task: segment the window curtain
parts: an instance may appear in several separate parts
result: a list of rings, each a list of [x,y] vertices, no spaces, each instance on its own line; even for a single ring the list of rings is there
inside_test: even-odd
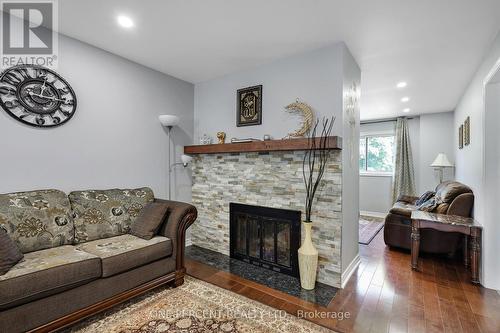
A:
[[[396,150],[395,165],[393,183],[393,201],[395,202],[400,195],[408,195],[415,196],[415,183],[414,170],[408,124],[408,120],[405,118],[397,118],[396,129]]]

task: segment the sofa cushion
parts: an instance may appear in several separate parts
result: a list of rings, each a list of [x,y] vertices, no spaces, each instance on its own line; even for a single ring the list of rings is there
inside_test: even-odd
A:
[[[129,232],[131,223],[135,220],[144,206],[148,203],[154,201],[154,195],[152,190],[148,188],[139,188],[137,189],[121,189],[99,190],[77,191],[69,193],[69,199],[75,215],[74,221],[75,227],[75,243],[79,243],[121,235]]]
[[[472,190],[467,186],[461,183],[454,181],[447,181],[440,184],[436,189],[436,197],[438,202],[451,204],[452,201],[459,195],[466,193],[472,193]]]
[[[0,309],[7,308],[25,303],[64,291],[97,278],[101,277],[101,262],[98,257],[89,253],[79,250],[76,247],[69,245],[27,253],[22,260],[13,267],[5,274],[0,276]]]
[[[403,202],[397,201],[393,206],[390,211],[390,213],[404,216],[409,217],[411,217],[411,212],[415,210],[416,210],[416,206],[405,202]]]
[[[138,267],[168,256],[172,255],[172,244],[171,240],[165,237],[157,236],[149,240],[145,240],[129,234],[103,239],[101,239],[79,244],[78,249],[100,257],[102,261],[102,276],[107,277]]]
[[[9,236],[4,229],[0,228],[0,275],[7,273],[11,268],[23,258],[23,254]]]
[[[148,240],[152,238],[157,232],[168,213],[169,206],[167,203],[161,202],[153,202],[146,205],[139,215],[137,219],[131,224],[130,234]]]
[[[72,244],[74,236],[73,222],[70,204],[67,195],[63,192],[56,190],[36,190],[38,191],[23,192],[4,194],[0,194],[0,227],[6,230],[10,237],[17,245],[21,252],[26,253],[68,244]]]

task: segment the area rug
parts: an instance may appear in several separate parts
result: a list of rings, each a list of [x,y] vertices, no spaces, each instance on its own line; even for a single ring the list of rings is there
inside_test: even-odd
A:
[[[359,221],[359,243],[364,245],[368,245],[383,227],[384,225],[384,218],[371,216],[361,215]]]
[[[165,287],[146,294],[113,309],[79,323],[64,331],[83,333],[105,332],[142,333],[164,332],[169,333],[230,333],[239,332],[250,333],[267,332],[272,333],[284,332],[295,333],[332,332],[332,331],[284,312],[272,308],[229,291],[191,277],[187,277],[184,285],[173,289]]]

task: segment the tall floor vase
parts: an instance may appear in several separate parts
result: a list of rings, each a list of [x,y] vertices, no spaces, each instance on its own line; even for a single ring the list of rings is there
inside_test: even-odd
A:
[[[298,251],[299,267],[301,286],[304,289],[309,290],[313,290],[315,286],[317,272],[318,258],[318,251],[314,246],[312,242],[312,222],[302,222],[305,232],[304,242],[301,246]]]

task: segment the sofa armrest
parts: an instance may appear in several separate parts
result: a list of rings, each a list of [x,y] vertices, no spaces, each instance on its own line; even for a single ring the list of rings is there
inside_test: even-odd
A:
[[[454,215],[466,217],[470,217],[474,202],[474,195],[471,193],[465,193],[457,196],[452,202],[449,206],[447,213],[449,215]]]
[[[158,234],[169,238],[172,242],[172,254],[176,261],[176,271],[185,270],[184,265],[185,239],[186,231],[189,227],[197,218],[197,209],[191,204],[181,202],[159,199],[155,199],[156,202],[165,203],[168,207],[168,214],[166,219],[159,231]]]
[[[397,200],[397,201],[407,203],[414,205],[415,203],[419,198],[420,197],[405,195],[400,195]]]

